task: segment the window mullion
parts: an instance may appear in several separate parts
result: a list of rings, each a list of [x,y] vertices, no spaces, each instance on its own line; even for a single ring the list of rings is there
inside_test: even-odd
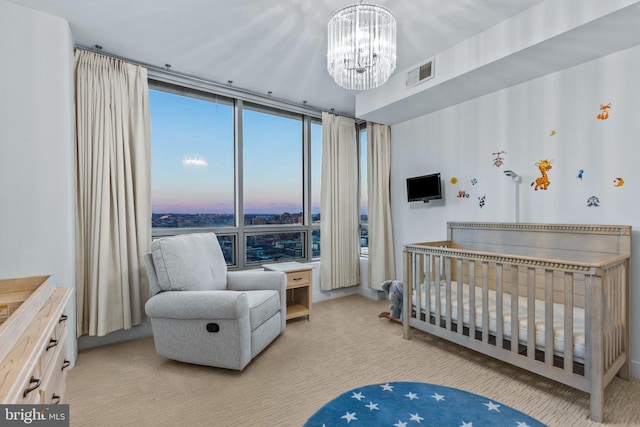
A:
[[[307,232],[306,235],[306,259],[308,260],[312,259],[311,217],[311,120],[309,116],[304,116],[302,133],[303,153],[303,160],[302,164],[303,168],[303,224]]]
[[[238,268],[245,268],[246,248],[246,240],[244,232],[243,183],[243,100],[236,100],[234,111],[234,137],[235,159],[235,198],[236,224],[238,231],[238,238],[236,243],[237,259]]]

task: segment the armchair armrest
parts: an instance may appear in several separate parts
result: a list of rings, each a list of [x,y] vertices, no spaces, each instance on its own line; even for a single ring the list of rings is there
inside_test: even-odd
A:
[[[287,277],[284,272],[266,271],[257,270],[255,271],[236,271],[227,273],[227,287],[229,290],[240,291],[263,290],[277,290],[280,296],[280,305],[282,314],[281,319],[281,333],[286,328],[286,317],[287,297],[286,293]]]
[[[150,318],[157,317],[179,319],[237,319],[248,315],[248,301],[246,293],[224,290],[222,291],[172,291],[162,292],[150,298],[145,305],[145,311]]]
[[[281,293],[285,292],[287,279],[285,272],[265,271],[236,271],[227,273],[227,289],[237,291],[262,290],[276,290]]]

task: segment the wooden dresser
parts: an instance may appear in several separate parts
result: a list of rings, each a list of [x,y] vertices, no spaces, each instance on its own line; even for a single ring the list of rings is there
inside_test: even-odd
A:
[[[53,286],[50,276],[29,277],[0,280],[0,402],[4,404],[54,404],[61,403],[64,396],[66,372],[69,365],[66,348],[67,317],[64,313],[64,308],[71,295],[72,289]]]

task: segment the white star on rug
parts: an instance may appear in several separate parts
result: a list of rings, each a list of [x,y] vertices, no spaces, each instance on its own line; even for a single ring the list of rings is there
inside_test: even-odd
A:
[[[395,427],[407,427],[407,423],[403,422],[399,420],[398,423],[394,424]]]
[[[468,423],[463,421],[463,424],[459,427],[473,427],[473,426],[472,422],[470,422]]]
[[[394,386],[389,385],[389,383],[382,385],[379,386],[383,388],[383,391],[393,391],[393,388]]]
[[[417,394],[413,393],[414,392],[410,392],[404,397],[408,397],[411,400],[418,399],[418,398]]]
[[[347,420],[347,423],[349,423],[353,420],[357,420],[357,418],[355,416],[356,413],[349,413],[347,410],[347,413],[341,417]]]
[[[494,411],[500,412],[498,408],[502,405],[500,405],[496,404],[490,401],[488,402],[490,403],[486,403],[483,405],[487,406],[489,411],[496,410]]]
[[[419,423],[425,418],[421,417],[420,417],[418,413],[414,414],[410,414],[411,418],[410,419],[411,421],[415,421]]]
[[[374,403],[370,401],[371,402],[367,405],[364,405],[371,410],[379,410],[378,405],[378,403]]]
[[[525,422],[517,422],[517,427],[531,427]]]
[[[437,394],[439,393],[433,393],[435,394],[430,397],[432,397],[437,401],[445,400],[444,396],[442,395]]]
[[[357,399],[359,401],[361,401],[365,396],[360,392],[357,393],[353,392],[353,395],[350,397]]]

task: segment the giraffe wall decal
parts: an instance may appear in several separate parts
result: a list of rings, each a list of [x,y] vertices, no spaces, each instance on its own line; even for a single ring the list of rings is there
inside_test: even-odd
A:
[[[539,169],[542,176],[531,183],[531,186],[535,186],[534,190],[536,191],[539,189],[543,190],[547,190],[550,183],[547,172],[552,169],[553,160],[545,159],[535,163],[535,164]]]

